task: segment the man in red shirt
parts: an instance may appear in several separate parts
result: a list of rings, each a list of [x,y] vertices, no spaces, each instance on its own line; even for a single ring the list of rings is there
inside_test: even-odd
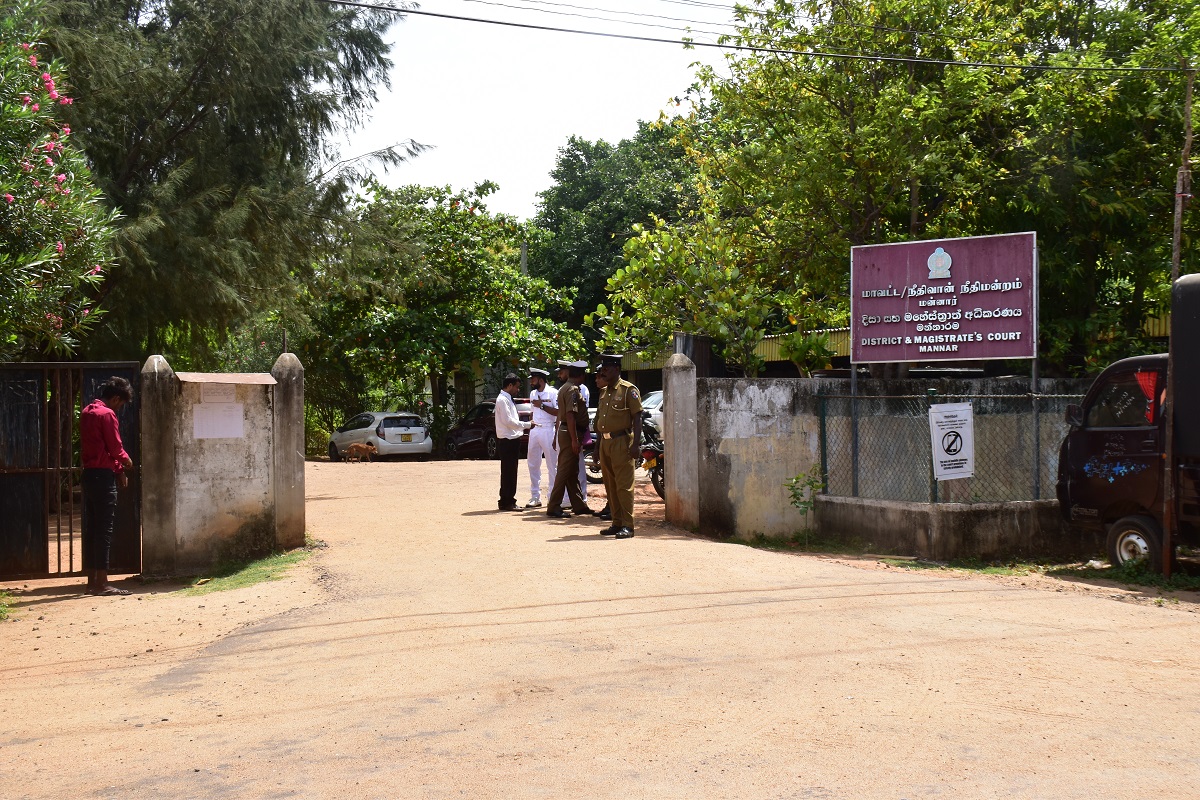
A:
[[[126,595],[130,593],[107,583],[107,573],[118,498],[118,485],[126,487],[129,482],[124,470],[132,467],[132,460],[123,448],[116,411],[132,400],[132,387],[126,379],[114,376],[101,385],[98,398],[82,410],[80,423],[83,470],[83,544],[84,568],[88,575],[88,593],[96,595]]]

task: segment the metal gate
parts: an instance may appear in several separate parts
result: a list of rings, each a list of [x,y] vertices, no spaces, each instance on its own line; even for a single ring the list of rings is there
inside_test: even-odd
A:
[[[141,567],[139,394],[139,365],[135,362],[102,363],[46,363],[0,364],[0,579],[59,577],[82,574],[82,515],[80,438],[78,421],[81,409],[98,396],[99,386],[111,376],[125,377],[135,386],[134,400],[118,411],[119,429],[124,446],[134,462],[127,487],[120,490],[110,560],[111,573],[138,573]]]

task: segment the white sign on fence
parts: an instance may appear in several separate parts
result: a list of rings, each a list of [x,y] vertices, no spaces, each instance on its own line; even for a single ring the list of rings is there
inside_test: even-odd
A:
[[[974,473],[974,438],[972,405],[968,403],[934,404],[929,409],[929,415],[934,475],[938,481],[972,477]]]

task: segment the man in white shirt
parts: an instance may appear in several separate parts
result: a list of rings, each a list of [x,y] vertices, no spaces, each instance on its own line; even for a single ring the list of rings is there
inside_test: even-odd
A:
[[[531,429],[531,423],[520,420],[513,398],[514,393],[518,391],[521,380],[514,374],[509,373],[503,380],[502,391],[498,394],[495,405],[495,422],[498,450],[501,467],[501,477],[498,507],[501,511],[521,511],[516,502],[517,470],[521,441],[524,431]]]
[[[532,367],[529,372],[530,388],[530,401],[533,407],[533,418],[529,436],[527,463],[531,488],[531,498],[525,508],[536,508],[541,506],[541,468],[544,456],[548,474],[549,487],[553,487],[557,464],[557,453],[554,446],[554,432],[557,413],[556,401],[557,393],[547,386],[549,371]]]
[[[590,406],[590,392],[585,382],[586,372],[588,365],[586,361],[577,361],[572,363],[573,367],[584,370],[584,372],[571,379],[578,387],[585,407]],[[581,449],[579,456],[579,482],[581,494],[585,499],[588,495],[588,487],[586,465],[586,461],[589,454],[586,449]]]

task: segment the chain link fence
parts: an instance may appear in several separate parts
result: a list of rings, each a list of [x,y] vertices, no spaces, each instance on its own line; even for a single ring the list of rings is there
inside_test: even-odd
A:
[[[1082,402],[1082,395],[929,395],[885,396],[823,396],[819,398],[821,467],[826,479],[826,494],[896,501],[973,503],[1034,500],[1054,498],[1059,446],[1068,429],[1064,419],[1067,404]],[[933,480],[931,442],[928,413],[931,404],[970,402],[974,419],[975,466],[974,477],[940,482]]]

